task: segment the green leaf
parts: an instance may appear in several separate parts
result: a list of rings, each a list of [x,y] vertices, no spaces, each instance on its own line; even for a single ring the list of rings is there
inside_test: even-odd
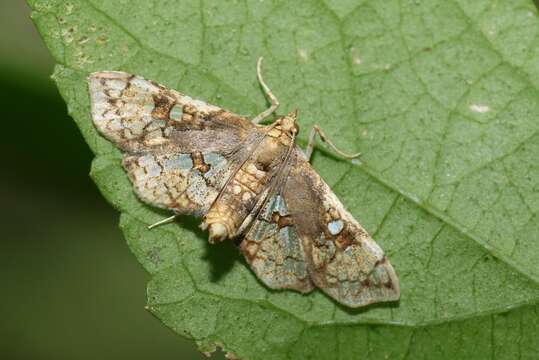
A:
[[[304,1],[183,1],[30,0],[34,20],[57,63],[54,77],[71,113],[96,156],[91,173],[104,196],[122,212],[121,226],[133,252],[152,277],[148,290],[148,308],[177,333],[194,339],[204,351],[219,345],[243,359],[411,358],[416,359],[493,358],[497,359],[536,358],[539,351],[539,110],[539,20],[532,0],[375,1],[308,0]],[[355,165],[318,151],[313,165],[388,254],[401,280],[401,302],[354,310],[340,306],[318,291],[305,296],[291,291],[270,291],[258,282],[230,243],[210,246],[192,218],[147,231],[146,225],[161,219],[167,214],[142,204],[134,195],[120,164],[118,151],[97,134],[91,123],[86,78],[90,71],[117,69],[137,74],[242,114],[254,115],[268,106],[255,78],[255,60],[264,55],[264,75],[281,102],[282,112],[299,107],[303,142],[310,127],[317,122],[343,150],[363,152],[361,165]]]

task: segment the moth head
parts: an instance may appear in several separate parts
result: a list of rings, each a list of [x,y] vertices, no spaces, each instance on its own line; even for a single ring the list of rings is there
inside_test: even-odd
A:
[[[292,135],[296,136],[299,132],[299,127],[296,122],[297,118],[298,110],[296,109],[291,112],[285,116],[280,118],[279,120],[281,129],[291,135]]]

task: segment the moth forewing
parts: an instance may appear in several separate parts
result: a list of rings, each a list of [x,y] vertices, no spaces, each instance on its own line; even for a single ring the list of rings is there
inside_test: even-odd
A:
[[[194,100],[175,91],[137,76],[121,72],[97,72],[88,77],[93,122],[99,132],[124,152],[123,164],[134,186],[134,190],[143,201],[155,206],[172,210],[179,214],[191,214],[200,216],[206,213],[226,182],[248,155],[257,132],[254,125],[244,118],[199,100]]]

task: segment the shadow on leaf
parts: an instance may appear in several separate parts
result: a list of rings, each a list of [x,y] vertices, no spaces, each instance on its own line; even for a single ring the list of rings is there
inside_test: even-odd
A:
[[[211,263],[211,282],[217,282],[232,269],[235,263],[236,262],[242,260],[237,249],[230,241],[227,241],[215,244],[209,244],[206,240],[206,252],[203,258]]]
[[[371,309],[383,308],[387,309],[398,308],[400,305],[400,300],[391,302],[382,302],[370,304],[359,308],[351,308],[337,302],[329,297],[328,295],[324,294],[334,302],[335,302],[338,308],[350,315],[356,315],[364,313],[373,310]]]

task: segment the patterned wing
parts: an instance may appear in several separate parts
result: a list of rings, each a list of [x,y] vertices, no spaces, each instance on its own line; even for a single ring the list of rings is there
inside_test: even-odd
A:
[[[281,193],[277,192],[271,196],[252,224],[241,243],[240,248],[250,266],[261,281],[269,287],[275,289],[291,288],[305,293],[314,289],[309,277],[303,245],[294,226],[292,226],[290,214]]]
[[[255,126],[242,117],[192,98],[140,77],[121,72],[96,72],[88,77],[93,122],[100,133],[116,145],[124,154],[123,164],[133,183],[137,195],[144,201],[155,206],[171,209],[178,213],[201,215],[205,213],[231,174],[251,150],[251,146],[260,135]]]
[[[358,307],[377,302],[398,300],[400,295],[399,282],[394,270],[382,250],[344,207],[329,187],[312,168],[300,151],[296,150],[292,161],[290,173],[284,188],[283,196],[288,208],[292,223],[305,251],[306,261],[310,278],[315,285],[342,304],[352,307]]]

